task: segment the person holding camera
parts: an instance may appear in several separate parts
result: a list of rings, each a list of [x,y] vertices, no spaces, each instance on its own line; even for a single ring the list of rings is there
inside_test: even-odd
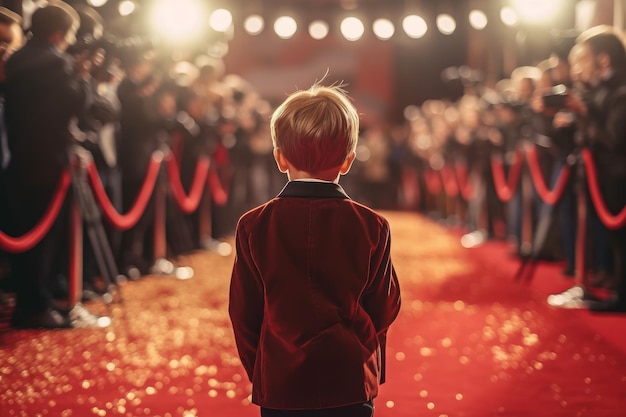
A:
[[[580,129],[584,136],[585,144],[591,150],[597,171],[600,191],[609,211],[615,214],[620,212],[626,205],[626,118],[626,51],[621,37],[611,28],[603,26],[596,26],[582,33],[577,39],[576,45],[578,57],[572,70],[588,88],[588,100],[583,100],[578,94],[568,94],[565,102],[567,107],[575,112],[580,121]],[[615,295],[607,300],[590,303],[590,309],[600,311],[615,311],[626,312],[626,226],[609,232],[610,249],[613,255],[613,272],[616,290]]]
[[[75,41],[80,19],[75,10],[63,2],[50,1],[46,6],[38,9],[32,15],[30,30],[32,36],[23,48],[14,53],[6,63],[6,79],[5,120],[11,157],[6,172],[10,222],[9,235],[22,236],[37,224],[47,209],[55,193],[63,172],[69,167],[69,147],[74,141],[69,129],[71,122],[91,103],[89,67],[73,60],[65,51]],[[16,255],[12,267],[16,282],[16,303],[12,317],[12,326],[20,328],[60,328],[85,327],[96,322],[98,318],[81,305],[63,306],[56,302],[67,283],[68,251],[67,239],[68,203],[67,198],[57,218],[44,238],[30,250]]]

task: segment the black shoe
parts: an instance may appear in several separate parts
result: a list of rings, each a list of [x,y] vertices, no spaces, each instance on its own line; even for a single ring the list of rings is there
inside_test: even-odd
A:
[[[26,329],[56,329],[71,328],[69,320],[67,316],[58,310],[51,308],[50,308],[38,313],[27,313],[16,310],[13,314],[11,320],[11,326],[15,328]]]
[[[596,312],[608,312],[606,313],[615,312],[626,312],[626,301],[621,300],[619,297],[615,296],[605,300],[591,301],[589,303],[589,310]]]

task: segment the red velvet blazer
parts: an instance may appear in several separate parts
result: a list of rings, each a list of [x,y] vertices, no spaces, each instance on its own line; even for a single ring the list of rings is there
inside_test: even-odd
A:
[[[349,198],[338,184],[330,183],[295,181],[288,183],[278,197],[242,216],[237,226],[236,255],[231,281],[229,311],[238,350],[242,363],[253,385],[252,402],[263,407],[278,409],[314,409],[335,407],[370,400],[377,396],[379,384],[384,381],[384,342],[387,329],[397,316],[400,306],[400,288],[390,256],[390,233],[388,223],[382,216]]]

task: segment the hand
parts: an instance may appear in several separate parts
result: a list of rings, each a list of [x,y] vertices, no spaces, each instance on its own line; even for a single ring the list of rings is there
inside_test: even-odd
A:
[[[575,117],[573,113],[569,111],[559,111],[554,115],[552,124],[554,128],[565,128],[570,126],[575,122]]]
[[[538,114],[540,114],[544,112],[545,108],[543,97],[539,94],[535,94],[532,98],[530,102],[530,106],[533,111]]]
[[[581,97],[571,91],[566,98],[565,103],[566,107],[576,113],[583,116],[587,116],[588,112],[587,107]]]

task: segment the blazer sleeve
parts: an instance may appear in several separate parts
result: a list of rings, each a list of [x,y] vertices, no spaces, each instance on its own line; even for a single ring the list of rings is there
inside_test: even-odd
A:
[[[236,345],[240,358],[250,380],[252,382],[264,313],[264,288],[259,274],[252,260],[248,237],[240,221],[236,233],[236,254],[231,279],[229,301],[229,313],[234,333]]]
[[[371,318],[376,330],[379,335],[385,333],[388,328],[398,315],[401,303],[400,290],[398,279],[390,256],[391,240],[389,226],[386,220],[383,220],[380,236],[379,245],[375,248],[371,269],[373,273],[364,292],[362,299],[362,305]]]

